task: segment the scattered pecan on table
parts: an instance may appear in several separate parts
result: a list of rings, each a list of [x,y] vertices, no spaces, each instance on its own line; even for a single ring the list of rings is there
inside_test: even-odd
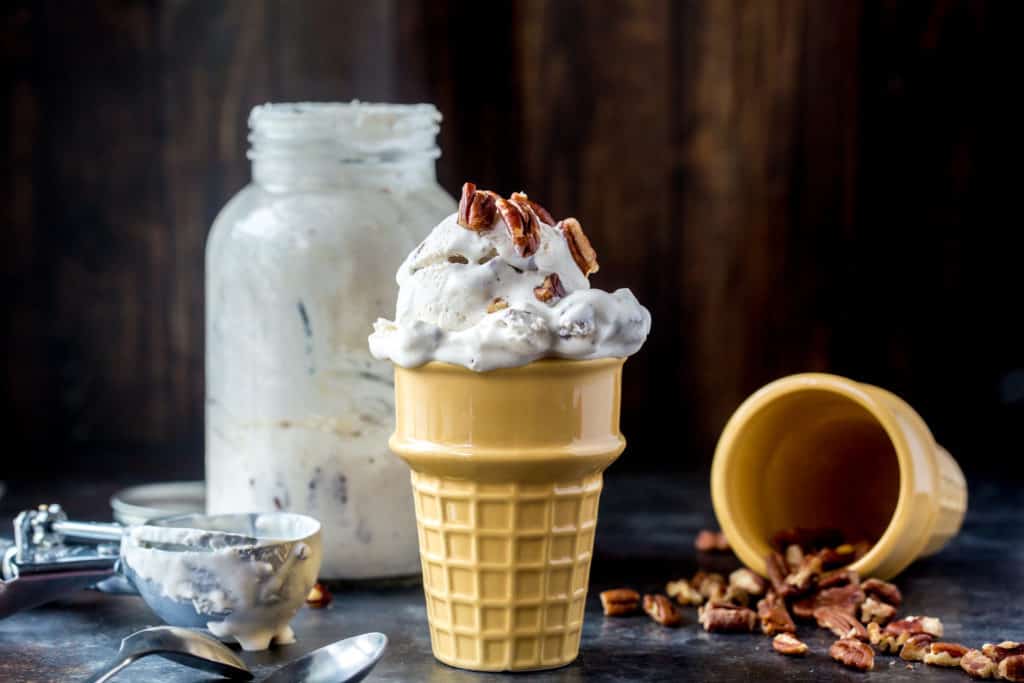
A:
[[[671,627],[678,626],[682,621],[682,616],[670,599],[664,595],[658,594],[651,595],[650,594],[643,596],[643,609],[652,619],[661,625]]]
[[[306,596],[306,604],[312,608],[323,608],[329,605],[333,600],[333,596],[322,583],[317,582]]]
[[[784,632],[776,635],[773,639],[772,646],[775,651],[788,656],[799,656],[805,654],[808,650],[808,646],[797,638],[792,633]]]
[[[640,601],[640,595],[637,591],[627,588],[619,588],[605,591],[599,594],[605,616],[620,616],[630,614],[638,610]]]
[[[847,667],[861,671],[871,671],[874,667],[874,652],[868,644],[852,638],[841,638],[832,645],[829,651],[831,657]]]

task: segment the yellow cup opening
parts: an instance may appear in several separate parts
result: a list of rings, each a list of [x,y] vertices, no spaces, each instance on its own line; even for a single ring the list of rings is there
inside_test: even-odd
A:
[[[731,436],[730,456],[725,464],[724,502],[737,534],[759,558],[771,551],[771,538],[777,531],[794,527],[839,529],[848,542],[864,540],[874,544],[882,537],[895,515],[900,493],[900,469],[896,446],[883,424],[867,407],[852,398],[823,388],[803,388],[763,404],[751,412]]]

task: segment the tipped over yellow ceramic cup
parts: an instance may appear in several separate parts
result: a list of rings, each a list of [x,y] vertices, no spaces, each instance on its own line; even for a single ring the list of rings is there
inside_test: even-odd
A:
[[[622,358],[583,361],[543,360],[521,367],[481,373],[435,361],[414,369],[395,367],[396,429],[389,447],[410,465],[433,656],[448,665],[479,671],[516,671],[555,668],[572,662],[578,654],[603,470],[623,452],[625,442],[619,430]]]
[[[712,467],[711,488],[715,513],[725,535],[743,563],[763,575],[771,537],[777,531],[794,527],[839,529],[849,541],[868,539],[872,549],[850,566],[863,575],[891,579],[919,557],[938,552],[959,530],[966,510],[967,492],[962,471],[948,452],[936,443],[922,418],[903,400],[880,388],[833,375],[810,373],[786,377],[771,383],[750,396],[730,418],[718,442]]]

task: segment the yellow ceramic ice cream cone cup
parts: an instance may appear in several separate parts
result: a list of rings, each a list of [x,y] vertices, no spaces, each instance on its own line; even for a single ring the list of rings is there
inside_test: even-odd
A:
[[[924,421],[906,402],[881,388],[826,374],[800,374],[777,380],[757,391],[736,410],[721,435],[713,461],[711,489],[715,512],[722,529],[741,561],[763,575],[773,533],[792,527],[839,529],[848,541],[868,540],[872,548],[851,566],[863,575],[892,578],[917,558],[937,552],[959,531],[967,505],[967,489],[961,469],[947,451],[936,443]]]
[[[411,465],[425,594],[434,657],[451,666],[482,671],[553,669],[573,661],[578,653],[603,471],[623,451],[625,443],[619,431],[620,389],[623,358],[583,361],[543,360],[521,367],[481,373],[436,361],[413,369],[395,367],[396,431],[390,441],[391,449]]]

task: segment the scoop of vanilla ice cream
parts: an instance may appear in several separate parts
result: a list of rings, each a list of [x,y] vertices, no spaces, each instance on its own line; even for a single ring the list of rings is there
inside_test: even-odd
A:
[[[650,314],[626,288],[611,293],[591,288],[588,280],[574,260],[567,241],[559,229],[539,221],[540,239],[536,253],[526,257],[519,255],[500,216],[488,230],[476,231],[460,226],[454,213],[442,221],[405,260],[396,274],[399,292],[394,321],[379,319],[369,340],[372,354],[407,368],[435,360],[458,364],[478,371],[519,366],[544,357],[581,359],[629,356],[640,348],[650,330]],[[534,291],[552,273],[557,274],[566,295],[545,302],[538,299]],[[504,307],[491,305],[500,298]]]

